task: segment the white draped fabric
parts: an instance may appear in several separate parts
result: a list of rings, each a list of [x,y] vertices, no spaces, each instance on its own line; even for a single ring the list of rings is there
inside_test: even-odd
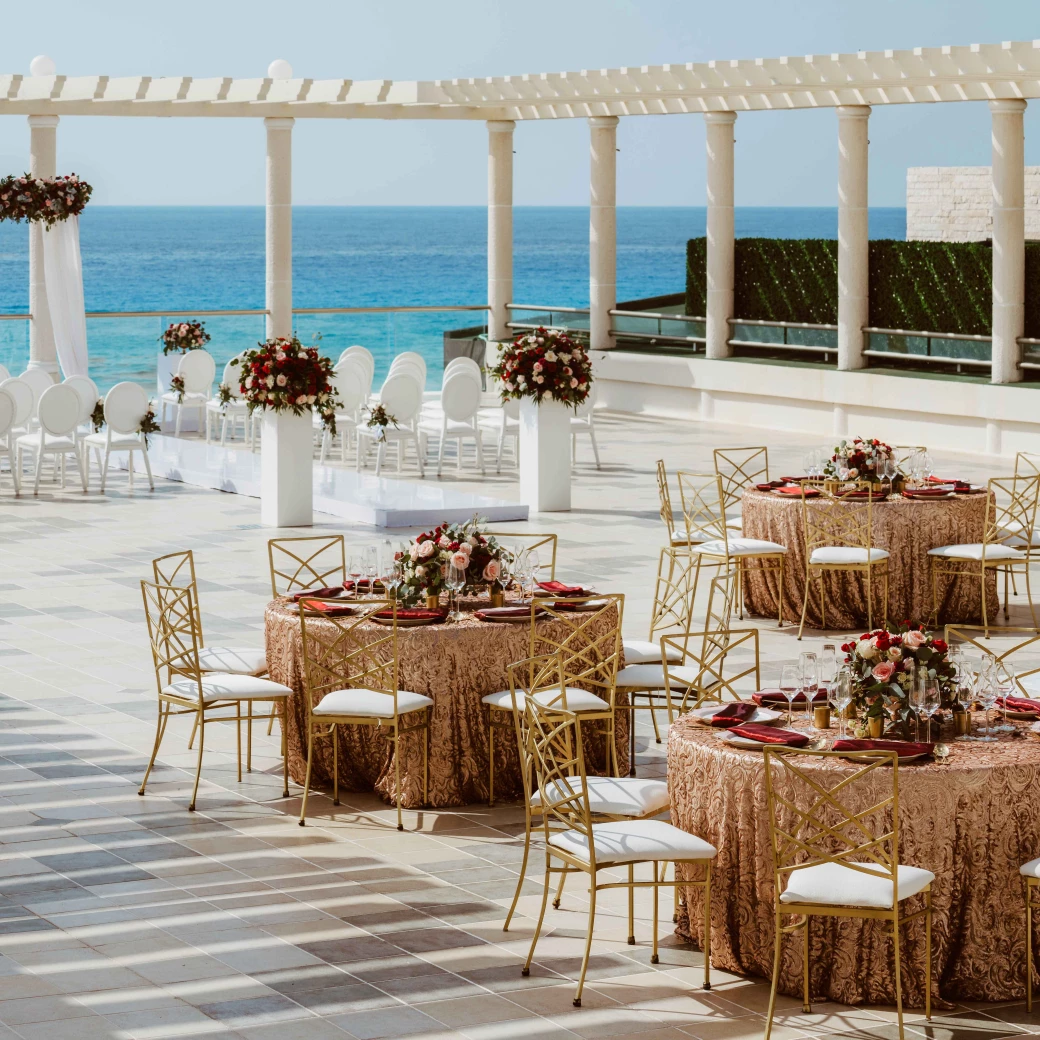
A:
[[[88,375],[88,357],[78,216],[73,216],[58,222],[43,232],[44,275],[47,299],[59,363],[64,376]]]

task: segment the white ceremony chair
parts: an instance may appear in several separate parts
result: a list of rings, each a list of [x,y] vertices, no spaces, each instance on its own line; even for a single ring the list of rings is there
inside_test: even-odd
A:
[[[37,411],[38,428],[32,432],[18,437],[16,466],[21,469],[23,462],[23,455],[27,453],[35,459],[34,495],[38,494],[43,458],[47,455],[54,455],[60,467],[61,488],[65,487],[66,455],[72,455],[75,459],[83,490],[87,492],[87,479],[80,444],[75,435],[80,416],[81,404],[79,396],[73,388],[53,382],[40,396]]]
[[[413,365],[421,372],[421,389],[425,389],[427,373],[427,367],[425,359],[418,352],[412,351],[404,351],[394,357],[391,363],[390,371],[392,372],[398,367],[405,365]]]
[[[251,449],[255,449],[255,422],[242,395],[240,386],[241,368],[235,363],[242,355],[236,355],[224,367],[220,381],[231,389],[231,399],[225,404],[221,403],[219,396],[215,395],[207,401],[205,416],[205,437],[207,444],[211,441],[214,423],[219,422],[221,426],[220,445],[225,446],[229,427],[233,439],[238,422],[241,421],[243,429],[243,440],[249,440]]]
[[[375,362],[372,352],[362,345],[352,345],[345,349],[338,359],[336,367],[349,360],[361,365],[366,374],[369,393],[370,391],[374,376]]]
[[[179,437],[183,412],[188,409],[197,411],[200,427],[206,420],[206,406],[212,392],[212,385],[216,370],[214,358],[207,350],[199,349],[186,352],[180,360],[176,373],[184,378],[185,388],[182,401],[178,403],[178,395],[172,390],[164,393],[161,398],[161,421],[165,426],[167,406],[174,408],[175,424],[174,435]]]
[[[459,372],[464,372],[476,378],[479,383],[483,384],[483,374],[480,366],[476,361],[468,357],[463,356],[452,359],[444,368],[442,382],[448,378],[448,376]]]
[[[479,382],[474,380],[471,375],[463,371],[446,378],[442,387],[440,417],[430,416],[419,423],[421,455],[426,456],[429,436],[435,436],[438,442],[437,475],[441,475],[446,441],[451,440],[457,444],[456,470],[461,472],[464,441],[470,439],[474,440],[476,461],[483,477],[485,473],[481,434],[478,423],[478,415],[482,392]]]
[[[8,391],[0,389],[0,456],[6,456],[11,474],[13,487],[16,496],[20,493],[19,469],[16,464],[15,457],[10,445],[10,433],[13,427],[17,409],[17,404],[13,395]]]
[[[0,383],[10,378],[10,373],[8,369],[0,363]]]
[[[519,400],[509,399],[493,409],[483,409],[478,421],[480,428],[494,437],[496,445],[496,473],[501,473],[504,446],[508,440],[511,444],[514,467],[519,464]]]
[[[346,453],[349,446],[350,434],[360,419],[360,410],[367,398],[366,373],[361,364],[349,359],[336,367],[331,382],[338,395],[336,411],[336,435],[340,440],[340,457],[342,462],[346,462]],[[321,433],[320,463],[324,463],[335,439],[317,411],[313,413],[314,430]]]
[[[358,441],[356,469],[360,470],[367,461],[368,448],[371,443],[377,445],[376,476],[380,476],[388,444],[395,444],[397,452],[397,467],[399,472],[403,464],[405,447],[410,442],[415,449],[420,475],[424,477],[424,463],[417,433],[413,426],[422,406],[422,388],[414,374],[410,372],[389,375],[380,391],[379,401],[390,415],[394,416],[398,425],[385,426],[384,436],[380,440],[380,428],[366,426],[366,420],[360,420],[356,426]]]
[[[11,377],[0,382],[0,389],[6,390],[14,399],[16,408],[13,424],[7,435],[8,448],[13,448],[14,442],[20,434],[28,433],[35,402],[34,394],[30,386],[23,380],[18,377]]]
[[[593,382],[588,396],[584,402],[578,406],[570,420],[572,464],[576,464],[577,446],[577,439],[579,435],[588,435],[590,439],[597,469],[601,468],[600,458],[594,424],[594,407],[597,395],[597,385]]]
[[[130,381],[125,381],[117,384],[107,392],[104,402],[105,430],[86,436],[83,441],[86,456],[84,461],[89,475],[90,451],[94,451],[100,473],[100,491],[104,493],[112,453],[127,452],[128,478],[128,488],[132,491],[134,484],[134,451],[142,454],[150,490],[155,490],[144,433],[140,432],[141,421],[148,410],[149,404],[147,393],[141,385]]]
[[[101,395],[95,382],[87,376],[77,375],[68,377],[63,381],[64,385],[72,387],[79,395],[82,407],[77,434],[81,439],[92,431],[90,424],[91,417],[95,406]]]
[[[20,374],[19,378],[29,386],[33,394],[33,403],[29,426],[30,430],[36,427],[39,401],[44,391],[56,384],[55,379],[45,370],[38,368],[29,368]]]

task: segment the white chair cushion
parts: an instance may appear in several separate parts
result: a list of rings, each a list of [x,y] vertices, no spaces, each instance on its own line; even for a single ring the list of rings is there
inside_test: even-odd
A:
[[[617,672],[616,683],[617,688],[656,689],[665,689],[664,667],[662,663],[628,665]],[[692,666],[673,666],[668,669],[670,682],[675,686],[690,686],[697,681],[699,669]]]
[[[697,837],[666,822],[654,820],[638,820],[594,824],[592,828],[597,866],[635,862],[685,860],[708,860],[716,855],[716,848]],[[587,836],[576,830],[570,830],[550,836],[549,844],[587,864],[590,860]]]
[[[109,446],[114,450],[140,449],[144,447],[142,435],[138,434],[114,434],[109,442],[106,432],[102,431],[97,433],[92,433],[83,438],[83,443],[92,448],[96,447],[104,449]]]
[[[249,675],[259,675],[267,671],[266,651],[262,648],[222,647],[207,647],[199,650],[199,661],[201,669],[205,672],[218,672]]]
[[[1006,543],[1018,547],[1030,546],[1035,547],[1040,546],[1040,529],[1034,528],[1027,534],[1024,525],[1018,521],[1011,520],[1002,528],[1001,535],[1012,535]]]
[[[610,710],[607,702],[597,695],[583,689],[575,687],[566,687],[567,710],[578,713],[589,712],[605,712]],[[534,702],[544,707],[562,707],[562,699],[558,688],[538,691],[532,695]]]
[[[319,716],[346,716],[372,718],[392,718],[394,714],[393,698],[388,694],[361,688],[336,690],[327,693],[313,709],[313,714]],[[431,706],[433,702],[431,698],[414,692],[399,690],[397,694],[397,713],[401,715]]]
[[[768,541],[757,539],[741,537],[728,539],[729,556],[741,556],[785,554],[787,550],[784,546]],[[726,542],[720,539],[703,543],[694,547],[693,551],[707,555],[724,556],[726,552]]]
[[[1022,688],[1030,698],[1040,698],[1040,673],[1035,673],[1022,677],[1021,675],[1017,680]]]
[[[76,446],[75,436],[65,436],[57,437],[48,435],[46,439],[46,451],[60,450],[74,451]],[[18,437],[17,446],[39,450],[42,431],[38,429],[33,432]]]
[[[505,690],[482,696],[482,703],[486,704],[493,708],[502,710],[511,711],[513,706],[513,702],[510,690]],[[521,691],[517,691],[516,696],[516,702],[518,709],[522,710],[525,703],[525,694]]]
[[[813,550],[810,557],[810,564],[864,564],[868,562],[868,549],[853,547],[825,546]],[[869,562],[873,563],[888,559],[890,554],[886,550],[871,548],[869,552]]]
[[[208,394],[203,392],[185,392],[183,395],[183,401],[178,401],[178,395],[174,391],[170,391],[163,394],[161,398],[163,402],[176,405],[191,406],[196,406],[209,402]]]
[[[872,908],[893,908],[893,895],[891,879],[884,877],[873,878],[867,874],[836,863],[823,863],[792,871],[789,877],[787,887],[780,897],[780,903],[813,903],[827,905]],[[924,890],[935,878],[934,873],[921,868],[899,865],[897,869],[899,900],[903,900]],[[871,872],[883,872],[883,868],[875,863],[858,864]]]
[[[681,547],[693,544],[700,544],[704,542],[704,538],[693,531],[688,538],[685,530],[681,530],[671,536],[671,545],[674,547]]]
[[[981,561],[984,555],[987,560],[1015,559],[1025,559],[1024,554],[1011,546],[1000,543],[991,543],[987,545],[980,543],[965,543],[938,547],[928,551],[928,555],[946,558],[976,561]]]
[[[587,789],[591,811],[598,814],[638,817],[653,816],[668,810],[670,803],[667,781],[624,777],[588,776]],[[565,796],[580,790],[580,779],[576,777],[556,780],[550,785],[552,796]],[[531,799],[531,806],[541,806],[541,793],[535,790]]]
[[[1020,868],[1020,874],[1024,876],[1040,878],[1040,858],[1036,858],[1024,864]]]
[[[660,663],[662,659],[660,643],[637,639],[629,640],[623,640],[624,659],[627,665],[635,665]],[[668,647],[667,654],[667,660],[674,663],[678,663],[683,659],[680,651],[673,647]]]
[[[202,682],[203,701],[207,703],[224,700],[275,699],[287,697],[292,694],[292,690],[282,684],[250,675],[232,674],[211,674],[203,677]],[[182,678],[172,683],[163,689],[163,693],[194,700],[198,697],[198,684],[192,679]]]

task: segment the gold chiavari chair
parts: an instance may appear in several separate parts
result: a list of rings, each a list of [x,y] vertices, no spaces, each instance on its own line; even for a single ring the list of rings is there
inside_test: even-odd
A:
[[[197,766],[189,810],[194,812],[202,765],[206,723],[216,721],[236,721],[238,780],[242,780],[241,723],[249,720],[242,713],[242,701],[252,707],[252,702],[283,702],[293,693],[288,687],[253,675],[204,672],[199,662],[200,636],[196,623],[198,615],[193,585],[174,587],[141,580],[141,589],[156,678],[159,703],[156,734],[152,754],[138,793],[143,795],[170,717],[189,714],[194,715],[199,737]],[[283,797],[289,797],[285,729],[282,738],[283,778]],[[218,714],[217,719],[210,716],[234,708],[234,715]]]
[[[395,779],[394,796],[397,812],[397,830],[403,830],[401,799],[401,737],[423,734],[423,805],[428,801],[430,715],[434,701],[425,695],[399,689],[399,654],[396,600],[365,602],[350,616],[312,618],[305,612],[305,600],[300,602],[304,691],[307,720],[307,764],[299,824],[304,827],[316,739],[331,735],[333,752],[333,805],[339,805],[338,768],[338,726],[374,726],[392,747]],[[392,622],[383,626],[371,620],[375,614],[392,612]]]
[[[579,712],[586,721],[603,721],[606,739],[605,769],[617,777],[619,770],[615,740],[616,696],[615,681],[621,657],[621,632],[624,598],[620,593],[561,600],[535,597],[531,605],[529,657],[534,658],[557,654],[561,657],[570,710]],[[485,695],[481,700],[489,709],[489,805],[494,805],[495,733],[503,734],[511,744],[516,727],[513,692],[509,689]]]
[[[199,661],[202,672],[215,672],[261,676],[267,673],[266,648],[206,646],[204,640],[199,597],[193,554],[191,549],[166,555],[152,560],[153,576],[156,584],[176,587],[191,586],[196,614],[195,622],[200,644]],[[247,743],[246,766],[247,772],[251,772],[252,727],[251,722],[247,728]],[[258,716],[260,720],[268,720],[268,735],[272,733],[277,707],[274,703],[270,716]],[[192,748],[197,730],[197,719],[189,738],[188,749]]]
[[[664,881],[663,865],[703,865],[704,880],[682,882],[683,886],[704,888],[705,925],[704,988],[710,989],[710,913],[711,861],[717,853],[712,845],[672,824],[652,819],[630,819],[594,823],[581,730],[585,717],[561,706],[546,706],[531,697],[524,701],[530,759],[537,782],[545,856],[545,875],[541,909],[522,974],[527,977],[542,927],[553,874],[583,873],[588,876],[590,900],[585,949],[573,1004],[579,1008],[593,940],[598,895],[605,890],[623,888],[629,891],[629,935],[634,939],[634,889],[650,887],[653,891],[651,963],[657,963],[659,892],[661,887],[675,888],[677,881]],[[600,881],[600,871],[629,871],[625,881]],[[635,881],[635,867],[645,864],[650,866],[650,880]]]
[[[867,601],[867,629],[873,630],[873,579],[875,575],[882,579],[884,587],[882,625],[887,624],[888,596],[889,590],[888,551],[872,547],[872,529],[873,485],[868,482],[856,482],[854,486],[846,485],[844,491],[833,491],[816,481],[802,484],[802,505],[806,560],[805,585],[798,639],[802,639],[812,582],[818,582],[821,614],[821,629],[826,630],[826,612],[825,575],[830,572],[849,571],[865,574]],[[850,490],[867,494],[862,501],[845,497]],[[806,492],[810,485],[815,493],[811,498]]]
[[[803,1012],[810,1014],[809,931],[812,916],[877,919],[890,923],[894,952],[896,1002],[899,1039],[904,1037],[900,957],[900,927],[923,916],[926,929],[925,1016],[931,1019],[931,884],[936,876],[926,869],[899,864],[898,752],[876,751],[854,772],[826,769],[827,759],[842,758],[842,752],[767,747],[764,752],[767,805],[774,864],[775,934],[773,970],[765,1036],[769,1040],[773,1020],[784,935],[801,930],[803,946]],[[912,913],[902,912],[900,903],[920,893],[924,898],[924,907]],[[781,919],[793,916],[798,919],[784,926]]]
[[[297,590],[306,591],[341,583],[347,581],[345,543],[343,535],[271,539],[268,543],[270,571],[273,597],[285,596]]]
[[[728,527],[732,530],[742,531],[740,515],[744,490],[755,484],[769,482],[768,448],[764,446],[749,447],[715,449],[713,453],[714,469],[720,480],[722,509]]]
[[[1014,475],[1040,475],[1040,454],[1028,452],[1017,452],[1015,460]],[[1018,532],[1023,538],[1022,550],[1029,559],[1031,563],[1040,558],[1040,530],[1034,528],[1028,535],[1024,532]],[[1012,570],[1011,577],[1013,591],[1017,596],[1017,584]]]
[[[666,527],[668,547],[681,548],[688,544],[687,531],[676,529],[676,514],[673,506],[666,468],[663,460],[656,460],[656,476],[659,495],[659,514]]]
[[[520,546],[526,551],[536,551],[539,557],[539,580],[555,580],[558,540],[556,533],[544,534],[521,532],[509,532],[493,530],[488,532],[494,535],[500,544],[510,549]]]
[[[502,928],[507,931],[520,896],[526,873],[535,818],[540,818],[542,813],[540,792],[532,787],[532,772],[528,741],[529,736],[524,706],[527,697],[538,695],[543,700],[557,702],[566,708],[567,700],[562,656],[558,653],[513,663],[509,667],[510,688],[514,707],[513,713],[523,784],[525,815],[525,841],[523,858],[514,898]],[[597,821],[653,818],[669,809],[670,798],[666,781],[592,775],[586,778],[590,810]],[[559,909],[565,875],[561,874],[559,888],[552,904]],[[631,915],[629,943],[635,944]],[[572,777],[566,781],[568,785],[577,786],[578,780]]]
[[[938,624],[939,597],[938,590],[939,579],[975,578],[979,581],[983,627],[987,637],[989,632],[986,598],[987,571],[993,570],[1004,574],[1004,617],[1008,621],[1008,577],[1015,566],[1023,567],[1025,575],[1027,599],[1036,629],[1037,619],[1031,596],[1028,555],[1024,549],[1035,526],[1040,488],[1040,474],[991,478],[988,483],[988,501],[982,542],[942,546],[929,550],[933,598],[933,622]]]
[[[897,445],[893,447],[893,457],[896,465],[900,472],[907,474],[909,473],[909,464],[911,459],[914,454],[927,452],[927,447],[922,445]]]

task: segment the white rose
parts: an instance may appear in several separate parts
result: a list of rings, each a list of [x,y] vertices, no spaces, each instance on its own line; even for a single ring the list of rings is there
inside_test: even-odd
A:
[[[266,386],[270,389],[275,386],[275,380],[274,376],[268,375],[265,380]]]
[[[287,377],[283,374],[279,374],[276,378],[276,382],[279,387],[284,387],[287,383]]]
[[[415,567],[414,573],[417,578],[423,578],[425,575],[425,568],[422,564]]]
[[[545,358],[548,362],[553,362],[557,360],[557,356],[554,351],[546,351]]]
[[[451,540],[447,536],[443,535],[438,539],[437,544],[440,548],[445,549],[449,547],[451,543]]]
[[[859,656],[865,660],[871,660],[876,655],[877,651],[875,645],[869,640],[860,640],[857,644],[856,651]]]

